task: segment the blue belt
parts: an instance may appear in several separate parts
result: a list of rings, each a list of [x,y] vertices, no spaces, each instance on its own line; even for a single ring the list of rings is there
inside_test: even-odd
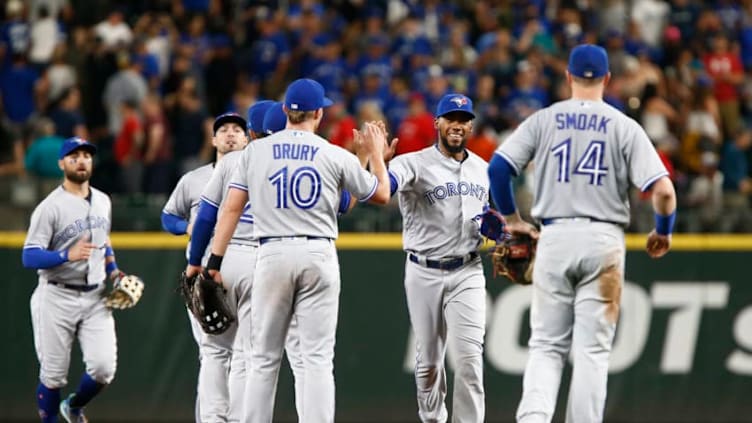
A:
[[[545,218],[540,220],[542,225],[546,226],[547,225],[563,223],[588,222],[607,223],[619,226],[624,226],[616,222],[603,220],[585,216],[578,216],[576,217],[569,217],[549,218]]]
[[[88,284],[84,285],[76,284],[70,284],[53,280],[48,280],[48,283],[53,285],[72,290],[83,292],[88,292],[97,289],[101,284]]]
[[[478,252],[472,252],[464,256],[458,257],[447,257],[436,260],[418,257],[419,256],[413,253],[409,253],[408,257],[411,262],[433,269],[446,270],[453,270],[463,266],[478,257]]]
[[[259,244],[262,245],[269,242],[285,241],[292,240],[331,240],[331,238],[318,236],[282,236],[280,237],[265,237],[259,238]]]

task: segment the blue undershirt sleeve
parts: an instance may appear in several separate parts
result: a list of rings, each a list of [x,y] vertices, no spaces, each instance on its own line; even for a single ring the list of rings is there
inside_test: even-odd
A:
[[[188,225],[188,221],[178,216],[164,212],[162,212],[161,217],[162,228],[166,231],[171,233],[175,235],[182,235],[186,233]]]
[[[68,261],[68,251],[55,251],[45,250],[41,248],[23,248],[22,259],[24,268],[43,269],[48,269],[62,264]]]
[[[202,199],[200,202],[195,222],[192,230],[189,254],[189,264],[197,266],[201,266],[201,260],[204,254],[212,236],[217,219],[218,212],[218,208]]]
[[[488,169],[488,173],[490,181],[490,189],[492,198],[497,209],[504,215],[509,215],[515,213],[516,207],[512,183],[512,177],[515,173],[512,167],[502,156],[495,154],[490,163]]]

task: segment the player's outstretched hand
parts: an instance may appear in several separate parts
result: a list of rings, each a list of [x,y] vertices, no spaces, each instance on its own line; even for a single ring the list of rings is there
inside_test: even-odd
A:
[[[201,267],[188,264],[185,270],[185,273],[188,278],[192,277],[199,274],[201,271]]]
[[[392,141],[387,143],[384,150],[384,155],[383,157],[385,162],[389,161],[393,158],[396,153],[396,149],[399,139],[395,137]],[[388,138],[388,133],[385,122],[383,120],[379,120],[375,122],[378,127],[383,131],[384,135],[385,142]]]
[[[375,156],[383,158],[388,146],[386,140],[386,136],[385,127],[381,126],[374,122],[365,122],[365,132],[364,134],[367,140],[366,142],[371,142],[371,151]]]
[[[369,154],[364,143],[364,136],[362,132],[356,129],[353,129],[353,149],[361,164],[361,166],[365,168],[367,164]]]
[[[89,236],[82,236],[68,251],[68,260],[72,262],[82,260],[88,260],[96,246],[96,245],[90,242]]]
[[[221,285],[222,285],[223,280],[222,279],[221,273],[217,270],[210,269],[212,270],[205,271],[209,276],[212,280]]]
[[[525,234],[529,235],[532,239],[537,240],[539,237],[539,233],[536,227],[533,225],[520,218],[512,218],[506,217],[506,227],[507,231],[513,235],[520,234]]]
[[[663,235],[657,234],[656,230],[652,230],[648,236],[646,246],[646,250],[649,256],[653,258],[659,258],[665,255],[669,251],[671,244],[671,235]]]

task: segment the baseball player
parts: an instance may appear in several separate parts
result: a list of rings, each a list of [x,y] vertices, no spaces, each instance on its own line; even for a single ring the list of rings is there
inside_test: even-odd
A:
[[[109,236],[111,225],[111,202],[109,196],[89,185],[93,166],[92,159],[97,150],[94,145],[80,138],[68,138],[60,148],[58,165],[64,173],[64,183],[49,194],[33,211],[22,257],[24,267],[38,269],[39,281],[30,301],[35,347],[40,365],[39,382],[36,394],[40,418],[44,422],[57,422],[59,413],[69,423],[87,421],[82,409],[114,378],[117,356],[116,335],[112,312],[105,304],[105,278],[114,280],[123,274],[117,267]],[[60,389],[66,385],[72,344],[75,339],[79,341],[86,369],[75,392],[61,402]]]
[[[223,280],[219,270],[229,242],[249,197],[254,212],[254,232],[259,242],[251,302],[252,321],[251,330],[251,368],[246,389],[245,421],[271,423],[279,366],[289,324],[293,316],[297,318],[299,339],[305,374],[303,385],[301,422],[334,422],[334,389],[333,360],[340,282],[338,261],[333,241],[337,236],[336,214],[342,186],[360,200],[385,204],[389,199],[388,179],[383,157],[386,142],[385,133],[375,125],[369,123],[359,147],[368,153],[373,174],[364,170],[355,156],[317,136],[314,132],[323,117],[323,109],[332,104],[319,83],[309,79],[299,79],[290,84],[286,92],[284,106],[288,119],[286,129],[251,144],[245,150],[232,178],[228,195],[219,217],[207,269],[218,281]]]
[[[397,192],[403,220],[403,246],[407,254],[404,282],[410,319],[415,333],[417,350],[415,370],[419,416],[422,422],[447,422],[445,356],[448,342],[457,348],[458,356],[453,395],[453,421],[484,422],[483,343],[485,328],[485,280],[481,259],[477,251],[482,241],[479,229],[479,217],[488,205],[489,187],[486,161],[464,148],[472,133],[474,114],[472,101],[462,94],[446,94],[438,103],[435,124],[438,131],[438,143],[416,152],[397,156],[388,164],[392,193]]]
[[[255,134],[252,128],[247,128],[247,123],[239,114],[229,113],[217,117],[213,125],[214,134],[213,143],[217,150],[215,163],[206,165],[185,174],[178,183],[162,212],[163,227],[168,231],[175,234],[194,233],[193,228],[199,208],[199,197],[207,182],[212,177],[215,166],[219,167],[229,153],[240,150],[247,145],[246,129]],[[202,422],[215,421],[216,418],[228,418],[230,390],[240,391],[245,383],[245,367],[241,361],[234,366],[230,366],[228,360],[232,357],[231,348],[225,348],[227,339],[217,340],[212,336],[204,334],[192,314],[188,312],[193,334],[199,348],[200,367],[197,391],[196,420]],[[200,261],[205,252],[194,252],[194,257]],[[191,243],[186,249],[190,259]],[[255,105],[248,110],[250,115],[254,109]],[[231,371],[227,374],[228,366]]]
[[[648,236],[646,250],[652,258],[662,257],[669,249],[677,199],[667,172],[645,132],[637,123],[602,101],[603,92],[610,79],[607,54],[603,48],[593,45],[580,45],[571,50],[566,77],[572,94],[570,99],[556,103],[535,113],[525,120],[498,149],[489,166],[492,196],[512,233],[526,233],[539,238],[533,276],[533,290],[530,319],[531,335],[529,342],[530,353],[524,377],[522,398],[517,413],[517,422],[550,422],[553,416],[563,366],[570,350],[573,358],[573,369],[566,415],[566,422],[602,422],[606,396],[608,363],[619,313],[624,274],[625,248],[623,228],[629,223],[628,191],[631,184],[643,191],[651,190],[656,227]],[[532,216],[542,224],[541,233],[520,218],[512,195],[511,176],[521,174],[530,161],[535,161],[534,176],[536,183]]]
[[[263,123],[267,110],[276,102],[269,100],[261,100],[253,104],[248,110],[247,115],[248,134],[251,140],[261,138],[266,135],[263,129]]]

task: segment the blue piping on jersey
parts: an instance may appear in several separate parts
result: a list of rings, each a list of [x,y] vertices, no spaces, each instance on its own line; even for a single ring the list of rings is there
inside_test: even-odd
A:
[[[50,251],[37,246],[23,248],[22,256],[22,260],[24,268],[41,269],[47,269],[58,266],[68,261],[68,251]]]
[[[200,267],[202,258],[210,241],[217,219],[218,209],[219,208],[202,199],[199,204],[197,215],[194,224],[192,232],[189,253],[189,264]]]
[[[366,202],[371,199],[376,192],[379,185],[379,183],[378,179],[377,179],[374,184],[372,189],[369,194],[362,198],[358,199],[359,202]]]
[[[244,185],[235,183],[230,183],[227,185],[231,188],[239,189],[240,190],[246,192],[248,191],[248,187]]]
[[[162,228],[166,231],[175,235],[182,235],[187,232],[188,222],[187,220],[175,215],[166,212],[162,212],[161,216],[161,220]]]
[[[396,176],[392,172],[388,172],[390,183],[390,195],[394,195],[398,188],[398,181]]]
[[[504,215],[509,215],[515,213],[516,207],[512,184],[512,175],[516,176],[514,169],[510,163],[502,156],[495,154],[492,159],[488,167],[488,173],[490,181],[490,190],[492,198],[497,209]]]
[[[650,190],[655,182],[661,178],[665,176],[669,176],[668,172],[666,171],[661,171],[660,173],[650,178],[644,183],[642,187],[640,187],[641,192],[645,192]]]

